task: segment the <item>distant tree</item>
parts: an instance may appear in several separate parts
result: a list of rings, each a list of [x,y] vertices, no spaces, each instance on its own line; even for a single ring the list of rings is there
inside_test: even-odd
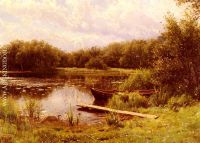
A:
[[[86,68],[93,69],[107,69],[107,66],[100,57],[94,57],[96,58],[91,58],[85,65]]]
[[[34,71],[47,70],[56,68],[59,64],[60,60],[60,58],[59,54],[61,51],[47,43],[43,41],[39,41],[35,40],[25,42],[25,41],[16,40],[11,42],[7,45],[3,46],[6,47],[8,50],[8,69],[11,70],[30,70]]]
[[[91,47],[93,48],[88,49],[86,53],[88,54],[90,58],[93,58],[102,56],[102,50],[100,48],[96,47]]]
[[[89,61],[90,57],[89,53],[86,51],[82,49],[76,52],[74,52],[72,57],[73,59],[72,58],[73,64],[76,68],[77,67],[81,68],[85,67],[85,64]]]
[[[121,57],[123,52],[123,48],[122,43],[111,43],[113,44],[109,44],[104,50],[104,53],[103,58],[106,64],[110,67],[120,67],[120,63],[119,61]]]
[[[120,59],[120,63],[121,67],[128,68],[145,68],[143,67],[147,64],[145,62],[149,61],[148,60],[146,55],[148,54],[145,48],[146,44],[146,41],[142,40],[134,40],[130,42],[127,42],[124,46],[124,51],[122,57]]]
[[[17,59],[17,55],[20,51],[21,47],[22,49],[23,47],[24,42],[19,40],[14,40],[16,41],[13,41],[9,44],[3,46],[3,48],[7,48],[7,50],[8,54],[7,52],[8,59],[7,57],[8,62],[7,65],[9,70],[15,69],[19,69],[24,68],[20,66],[23,66],[19,63],[18,63],[16,59]]]

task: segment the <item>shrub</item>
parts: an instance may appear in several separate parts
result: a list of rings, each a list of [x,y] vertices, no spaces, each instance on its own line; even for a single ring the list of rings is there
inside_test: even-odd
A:
[[[133,92],[131,93],[123,93],[114,95],[110,101],[109,101],[108,105],[112,107],[113,108],[124,110],[123,109],[127,110],[125,109],[131,110],[133,109],[134,110],[139,107],[148,107],[148,102],[146,98],[142,96],[138,93],[137,92]]]
[[[119,89],[123,91],[131,91],[139,89],[148,89],[153,88],[152,75],[150,71],[151,70],[135,70],[135,72],[129,76],[130,77],[126,80],[125,81],[125,82],[120,85]]]

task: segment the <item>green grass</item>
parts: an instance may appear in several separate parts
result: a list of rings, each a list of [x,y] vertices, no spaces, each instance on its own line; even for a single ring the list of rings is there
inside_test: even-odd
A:
[[[140,95],[139,93],[135,92],[131,92],[129,93],[120,93],[114,94],[114,95],[109,101],[107,106],[112,108],[122,110],[137,111],[138,108],[141,107],[148,107],[148,102],[147,98],[144,98],[146,97]]]
[[[145,109],[146,108],[139,108],[138,111],[143,113],[154,114],[159,116],[159,118],[155,120],[153,119],[144,119],[136,117],[132,118],[131,120],[123,121],[123,126],[120,127],[107,125],[107,124],[100,125],[84,126],[68,127],[56,125],[44,125],[39,124],[30,126],[24,129],[18,130],[15,124],[7,123],[1,120],[0,123],[1,128],[0,137],[1,142],[5,142],[22,143],[36,143],[40,142],[51,143],[61,143],[65,142],[76,143],[78,142],[83,143],[100,143],[98,142],[107,143],[142,143],[146,142],[153,143],[200,143],[200,104],[193,105],[195,106],[181,108],[177,113],[167,108],[154,107]]]

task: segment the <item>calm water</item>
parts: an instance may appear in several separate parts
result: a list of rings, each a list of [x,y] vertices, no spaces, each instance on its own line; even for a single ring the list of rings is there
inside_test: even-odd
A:
[[[71,109],[75,115],[79,117],[80,121],[85,123],[89,123],[89,124],[101,122],[104,114],[91,113],[78,110],[77,104],[83,103],[86,104],[93,104],[94,100],[93,96],[90,92],[88,87],[92,87],[105,88],[110,89],[108,88],[113,88],[118,81],[121,81],[125,78],[116,78],[108,77],[106,78],[98,77],[93,78],[89,77],[85,77],[62,79],[45,79],[35,78],[10,77],[8,80],[8,94],[14,98],[19,104],[21,111],[24,107],[25,101],[27,97],[37,99],[41,106],[43,116],[54,115],[54,116],[61,115],[63,120],[66,120],[66,115]]]

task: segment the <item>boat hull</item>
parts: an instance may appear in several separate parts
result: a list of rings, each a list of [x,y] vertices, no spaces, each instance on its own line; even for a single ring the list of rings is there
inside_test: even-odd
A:
[[[96,101],[97,100],[107,100],[112,97],[115,92],[113,91],[106,91],[98,89],[91,88],[91,92],[93,95]]]

